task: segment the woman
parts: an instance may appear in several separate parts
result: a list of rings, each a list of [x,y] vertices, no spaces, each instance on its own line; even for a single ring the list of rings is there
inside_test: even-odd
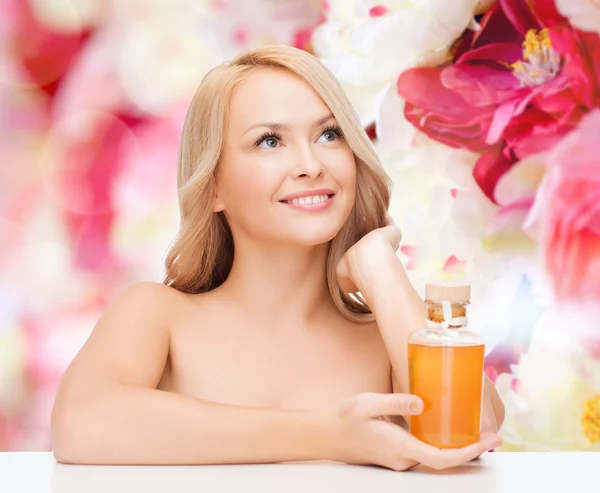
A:
[[[400,240],[399,228],[388,222],[389,182],[354,112],[337,81],[319,61],[307,53],[288,47],[267,47],[248,51],[205,76],[188,110],[181,141],[178,174],[181,219],[180,232],[167,258],[164,284],[142,283],[130,287],[106,309],[83,348],[69,367],[60,386],[52,416],[54,454],[60,462],[126,464],[186,464],[251,463],[322,459],[379,465],[402,471],[420,462],[439,469],[467,462],[500,442],[495,433],[502,420],[502,405],[490,381],[486,381],[484,431],[480,442],[463,449],[441,451],[416,440],[389,417],[419,414],[423,402],[407,393],[406,335],[422,325],[425,305],[412,288],[394,252]]]

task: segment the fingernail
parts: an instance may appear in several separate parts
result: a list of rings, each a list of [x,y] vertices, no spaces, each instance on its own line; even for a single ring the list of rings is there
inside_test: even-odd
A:
[[[409,408],[411,412],[419,413],[423,411],[423,402],[420,400],[415,400],[410,403]]]

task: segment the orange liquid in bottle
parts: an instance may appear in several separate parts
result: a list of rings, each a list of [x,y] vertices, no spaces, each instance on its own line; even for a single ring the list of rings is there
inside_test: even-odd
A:
[[[410,416],[410,430],[413,435],[422,441],[439,448],[450,448],[463,447],[479,440],[483,383],[484,345],[456,346],[431,346],[415,344],[408,344],[410,393],[418,396],[424,401],[424,411],[420,416]]]

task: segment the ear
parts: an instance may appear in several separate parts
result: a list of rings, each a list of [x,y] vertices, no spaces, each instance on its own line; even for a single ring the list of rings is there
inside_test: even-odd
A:
[[[225,210],[225,205],[221,191],[220,182],[219,178],[215,172],[212,177],[211,183],[212,187],[211,187],[214,193],[214,198],[212,208],[213,212],[216,213]]]
[[[213,209],[212,207],[213,212],[220,212],[224,210],[225,206],[222,201],[218,193],[217,194],[213,203]]]

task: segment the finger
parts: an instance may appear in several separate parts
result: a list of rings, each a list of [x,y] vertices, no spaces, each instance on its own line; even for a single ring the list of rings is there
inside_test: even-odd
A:
[[[500,445],[502,441],[496,434],[485,434],[478,442],[462,448],[454,449],[439,449],[424,443],[413,436],[407,433],[405,443],[406,449],[403,454],[429,467],[436,469],[444,469],[464,464],[476,458],[485,452]]]
[[[358,417],[371,418],[386,415],[400,415],[404,416],[411,415],[419,415],[423,410],[423,402],[419,397],[407,394],[392,394],[364,393],[356,396],[352,405],[351,412]]]

